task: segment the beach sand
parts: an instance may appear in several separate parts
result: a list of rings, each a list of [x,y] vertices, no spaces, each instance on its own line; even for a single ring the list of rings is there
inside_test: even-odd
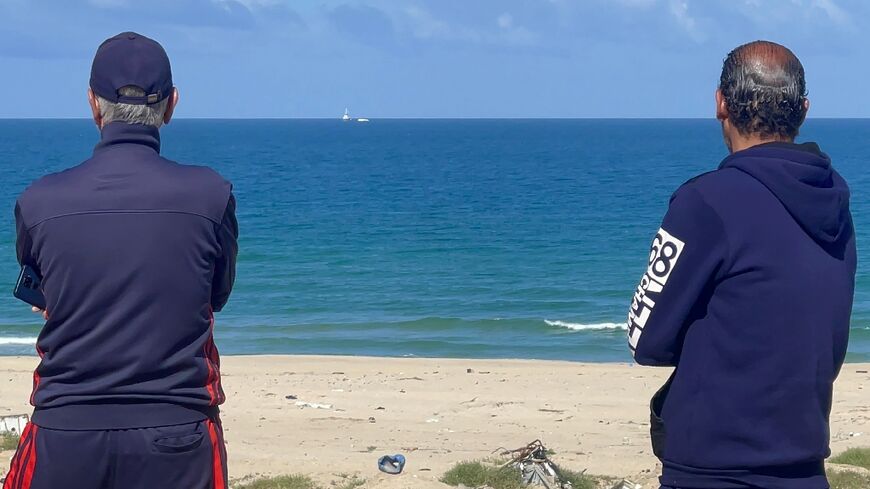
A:
[[[444,488],[437,479],[456,462],[488,457],[500,447],[515,449],[539,437],[554,453],[553,460],[569,469],[632,479],[646,487],[655,487],[656,460],[649,449],[647,400],[664,381],[670,371],[622,364],[590,364],[542,361],[290,356],[234,356],[223,358],[223,383],[227,398],[223,413],[231,480],[251,476],[305,473],[326,486],[351,474],[367,480],[364,488]],[[832,418],[832,449],[835,454],[852,446],[870,446],[870,364],[846,364],[837,383]],[[28,403],[36,357],[2,357],[0,361],[0,416],[31,412]],[[408,457],[405,472],[399,476],[383,475],[375,467],[379,455],[401,453]],[[3,452],[1,474],[6,471],[11,452]],[[331,406],[299,407],[297,401]]]

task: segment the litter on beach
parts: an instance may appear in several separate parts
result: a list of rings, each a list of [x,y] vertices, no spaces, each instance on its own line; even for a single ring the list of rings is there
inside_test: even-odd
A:
[[[28,414],[20,414],[18,415],[14,415],[0,416],[0,433],[10,433],[21,434],[29,421],[30,419]]]
[[[295,406],[302,408],[300,409],[309,408],[318,409],[331,410],[334,406],[331,404],[324,404],[316,403],[301,401],[296,401]]]
[[[500,455],[512,457],[503,467],[513,467],[519,471],[525,485],[540,486],[546,489],[572,489],[572,484],[563,477],[556,464],[549,459],[546,448],[540,440],[536,440],[523,447],[513,450],[503,450]]]
[[[642,489],[641,485],[628,480],[624,479],[610,489]]]
[[[378,467],[382,472],[393,475],[397,475],[401,473],[405,465],[406,460],[404,456],[400,454],[394,455],[385,455],[378,460]]]
[[[505,469],[512,468],[518,471],[524,484],[528,486],[537,486],[546,489],[570,489],[574,487],[568,477],[564,476],[557,465],[549,457],[549,452],[540,440],[536,440],[523,447],[513,450],[500,449],[499,455],[510,458],[501,468]],[[642,486],[631,481],[624,479],[611,489],[641,489]]]

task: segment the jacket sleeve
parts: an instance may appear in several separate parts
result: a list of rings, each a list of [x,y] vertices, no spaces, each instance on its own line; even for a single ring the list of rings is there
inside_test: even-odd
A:
[[[628,326],[629,346],[637,363],[652,366],[675,366],[678,362],[687,329],[693,320],[703,316],[709,295],[715,285],[716,276],[726,257],[727,243],[721,219],[715,211],[704,200],[699,191],[688,184],[679,189],[671,199],[669,209],[651,246],[647,270],[635,292],[628,314]]]
[[[18,261],[21,266],[27,265],[34,269],[40,276],[42,275],[33,252],[33,244],[31,236],[21,212],[20,204],[16,202],[15,210],[16,232],[17,236],[16,243],[16,252]]]
[[[236,202],[234,197],[231,193],[221,224],[217,228],[217,236],[220,249],[220,253],[216,262],[212,285],[211,304],[214,311],[218,312],[226,305],[232,290],[235,278],[236,261],[238,250],[238,225],[235,213]]]

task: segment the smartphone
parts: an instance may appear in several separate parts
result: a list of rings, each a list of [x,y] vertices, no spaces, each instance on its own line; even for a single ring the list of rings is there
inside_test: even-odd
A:
[[[41,278],[37,272],[30,266],[24,265],[21,270],[18,280],[13,292],[15,297],[31,305],[39,308],[45,311],[46,303],[45,298],[41,289]]]

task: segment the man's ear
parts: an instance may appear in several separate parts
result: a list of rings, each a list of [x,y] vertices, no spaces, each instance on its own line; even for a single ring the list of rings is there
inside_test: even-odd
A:
[[[179,101],[180,97],[177,88],[173,88],[172,94],[170,95],[165,113],[163,120],[164,124],[169,124],[173,116],[175,108]]]
[[[810,107],[810,103],[809,99],[805,98],[804,97],[803,104],[803,112],[800,123],[802,124],[805,120],[809,111]]]
[[[715,94],[716,108],[716,118],[720,121],[726,121],[728,118],[728,114],[727,103],[721,91],[721,89],[717,89]]]
[[[103,122],[98,100],[90,87],[88,90],[88,99],[92,112],[92,116],[94,121],[98,128],[102,129],[102,124]]]

